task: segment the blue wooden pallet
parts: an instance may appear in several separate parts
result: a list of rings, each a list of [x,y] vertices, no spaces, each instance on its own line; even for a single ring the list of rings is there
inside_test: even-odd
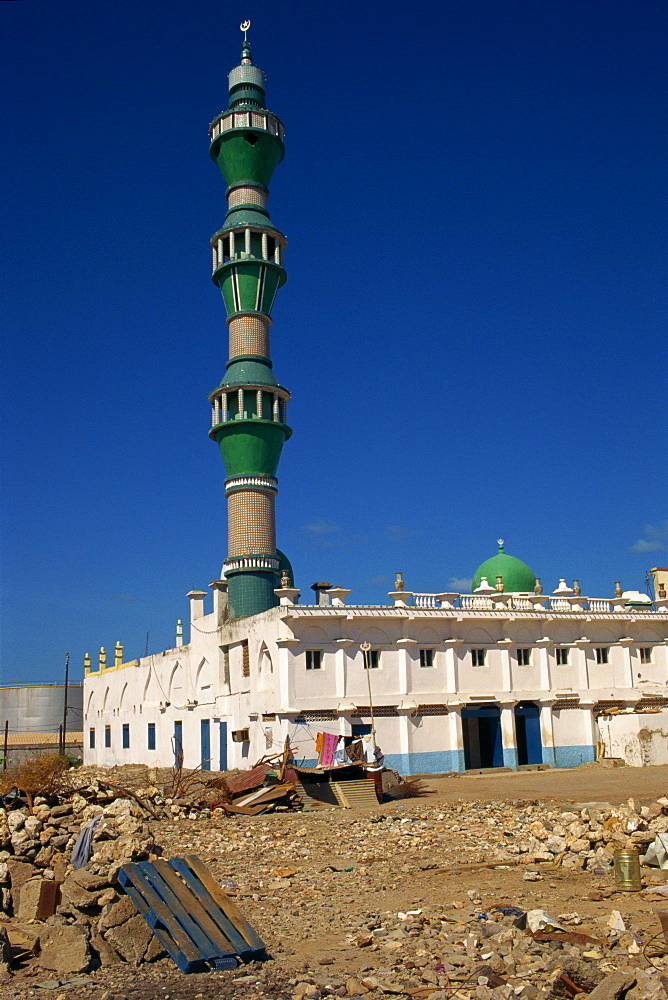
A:
[[[193,854],[184,858],[127,864],[119,870],[118,881],[181,971],[187,973],[208,968],[235,968],[239,959],[246,961],[263,957],[265,953],[264,943],[242,914],[236,904],[215,881],[202,861]]]

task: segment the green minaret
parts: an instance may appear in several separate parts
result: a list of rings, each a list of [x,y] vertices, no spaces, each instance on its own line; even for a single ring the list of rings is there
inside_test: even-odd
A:
[[[229,72],[229,108],[216,117],[210,127],[210,153],[227,185],[228,210],[223,227],[212,236],[213,281],[222,291],[229,331],[229,357],[225,377],[209,397],[213,408],[210,437],[218,443],[226,469],[225,489],[228,505],[228,553],[223,572],[228,581],[230,618],[239,618],[259,613],[279,603],[273,590],[280,585],[280,573],[287,565],[276,548],[274,503],[277,492],[276,472],[283,444],[292,432],[286,422],[287,390],[278,383],[272,371],[269,343],[271,311],[277,290],[287,280],[282,264],[285,238],[273,225],[266,207],[269,183],[275,168],[284,157],[283,126],[276,116],[265,109],[265,80],[263,72],[253,64],[245,33],[251,22],[245,22],[241,63]]]

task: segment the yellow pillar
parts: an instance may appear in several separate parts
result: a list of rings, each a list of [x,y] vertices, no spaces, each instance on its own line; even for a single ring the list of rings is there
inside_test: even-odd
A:
[[[119,640],[115,643],[114,662],[114,667],[118,668],[122,665],[123,657],[123,648]]]
[[[91,669],[91,659],[89,653],[85,653],[84,658],[84,675],[86,678],[89,674]]]
[[[99,656],[99,668],[102,672],[106,668],[106,660],[107,656],[106,651],[104,647],[100,647]]]

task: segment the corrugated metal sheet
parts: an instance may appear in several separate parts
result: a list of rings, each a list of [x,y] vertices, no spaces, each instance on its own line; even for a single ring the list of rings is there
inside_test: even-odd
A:
[[[367,807],[378,807],[378,800],[376,794],[374,782],[369,778],[357,781],[332,782],[332,786],[337,798],[343,806],[352,808]]]
[[[261,786],[264,782],[267,772],[274,769],[267,764],[262,764],[248,771],[242,773],[226,780],[230,791],[234,794],[240,793],[244,791],[248,791]]]
[[[52,746],[57,747],[59,743],[59,733],[26,733],[8,734],[7,744],[8,748],[15,747],[48,747]],[[68,732],[66,735],[66,745],[83,745],[83,732]],[[0,748],[4,743],[4,737],[0,731]]]

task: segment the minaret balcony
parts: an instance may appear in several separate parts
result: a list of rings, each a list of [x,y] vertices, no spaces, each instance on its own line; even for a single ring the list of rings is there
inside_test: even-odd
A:
[[[280,564],[280,560],[276,557],[265,555],[245,555],[236,557],[229,557],[225,560],[224,567],[224,575],[226,576],[230,573],[244,572],[261,570],[272,572],[278,572]]]
[[[283,251],[286,245],[285,239],[277,232],[258,227],[245,227],[237,229],[220,230],[213,236],[210,242],[212,253],[212,274],[216,272],[223,264],[242,261],[266,261],[283,267]]]
[[[263,421],[287,425],[287,405],[290,395],[284,388],[267,390],[266,386],[246,384],[242,387],[233,387],[215,390],[209,398],[212,405],[212,423],[209,435],[214,440],[221,425],[236,421]]]
[[[224,133],[236,129],[259,129],[269,133],[283,140],[284,136],[284,128],[280,121],[273,115],[263,110],[254,110],[250,109],[224,113],[214,119],[209,128],[210,139],[212,144]]]

